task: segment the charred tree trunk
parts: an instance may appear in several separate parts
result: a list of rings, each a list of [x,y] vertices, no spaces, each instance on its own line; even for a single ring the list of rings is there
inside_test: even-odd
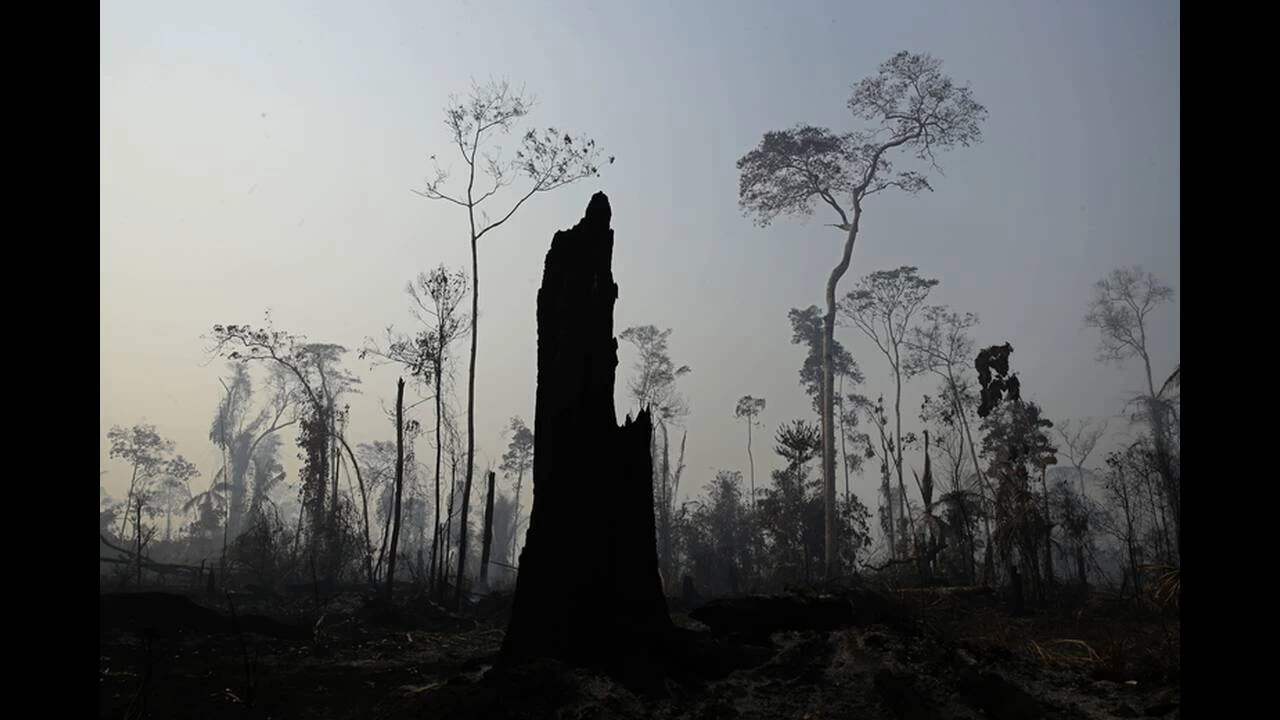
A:
[[[520,518],[520,501],[522,490],[522,486],[524,467],[522,463],[517,470],[517,476],[513,501],[513,506],[511,526],[511,558],[513,563],[517,557],[517,551],[519,534]]]
[[[1088,581],[1086,564],[1085,560],[1084,543],[1078,543],[1076,547],[1076,556],[1077,574],[1079,579],[1082,592],[1087,593],[1088,589]]]
[[[388,561],[387,581],[386,592],[388,599],[392,598],[394,593],[394,580],[396,563],[398,554],[398,544],[401,522],[401,510],[404,468],[404,433],[403,410],[404,379],[399,378],[397,388],[396,415],[397,447],[397,454],[391,536]]]
[[[672,494],[669,451],[669,437],[666,423],[660,420],[658,425],[663,434],[663,449],[661,479],[661,489],[657,514],[661,538],[660,553],[660,572],[665,592],[670,588],[674,588],[676,580],[673,559],[671,529],[671,498]]]
[[[141,588],[143,577],[142,554],[142,541],[141,518],[144,502],[143,498],[136,498],[135,521],[135,545],[136,567],[136,581],[137,587]]]
[[[1052,538],[1053,524],[1051,518],[1049,499],[1049,493],[1047,485],[1047,465],[1041,466],[1042,497],[1044,518],[1045,544],[1045,600],[1049,600],[1047,596],[1053,593],[1055,580],[1053,565],[1053,547]]]
[[[429,570],[429,575],[430,597],[438,602],[443,596],[443,591],[441,590],[440,579],[441,573],[439,567],[440,560],[436,553],[436,549],[439,547],[442,534],[441,525],[437,524],[434,529],[433,536],[433,555]]]
[[[458,609],[462,608],[464,572],[466,567],[467,555],[469,512],[469,502],[471,494],[473,473],[468,471],[465,476],[461,510],[461,517],[459,525],[459,546],[456,589],[455,590],[454,606]]]
[[[1021,573],[1016,565],[1010,566],[1010,579],[1012,595],[1012,614],[1015,616],[1024,616],[1026,611],[1024,588]]]
[[[451,449],[450,458],[450,480],[449,497],[444,524],[441,529],[440,536],[442,547],[440,562],[438,582],[439,590],[437,601],[441,603],[446,602],[447,583],[449,575],[450,541],[453,525],[454,505],[457,495],[457,468],[458,460],[456,452]]]
[[[635,688],[660,688],[675,633],[659,578],[650,445],[653,429],[648,408],[618,428],[613,400],[618,348],[613,333],[613,308],[618,293],[611,271],[613,233],[609,226],[611,211],[604,193],[593,195],[584,217],[572,230],[556,232],[548,253],[537,303],[538,342],[533,483],[534,495],[529,529],[521,556],[512,615],[503,648],[504,665],[537,656],[556,657],[571,664],[604,670]]]
[[[435,455],[434,514],[434,529],[431,548],[431,556],[430,585],[433,597],[439,598],[438,591],[438,566],[441,517],[441,493],[442,447],[442,386],[441,373],[443,365],[443,346],[441,345],[437,350],[434,362],[436,428],[435,433],[436,451]]]
[[[496,477],[495,472],[488,472],[488,487],[485,514],[484,518],[481,565],[479,571],[480,581],[487,591],[488,587],[488,569],[491,549],[494,500]]]

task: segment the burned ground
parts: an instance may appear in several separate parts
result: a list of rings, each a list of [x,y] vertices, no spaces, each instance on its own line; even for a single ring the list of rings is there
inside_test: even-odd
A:
[[[1049,718],[1176,717],[1180,716],[1179,620],[1096,597],[1084,607],[1021,618],[1009,617],[993,595],[920,592],[894,598],[864,590],[818,598],[793,596],[767,601],[738,598],[672,614],[691,639],[684,663],[674,669],[658,696],[636,694],[604,676],[540,659],[509,668],[496,668],[511,597],[494,596],[458,615],[407,597],[391,605],[349,591],[321,599],[232,595],[234,618],[226,599],[153,594],[149,600],[101,595],[100,717],[281,718],[872,718]],[[846,621],[790,630],[789,608],[844,603],[853,608]],[[785,611],[756,610],[756,624],[776,626],[750,633],[727,631],[719,618],[710,619],[716,631],[692,617],[708,618],[708,608],[733,604],[741,617],[769,603]],[[879,618],[859,618],[856,609],[874,601],[882,606]]]

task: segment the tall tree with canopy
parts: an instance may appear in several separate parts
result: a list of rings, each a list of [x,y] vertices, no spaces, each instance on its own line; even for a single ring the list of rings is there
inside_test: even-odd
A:
[[[121,459],[131,465],[131,475],[118,537],[124,540],[130,510],[134,507],[134,495],[151,482],[163,468],[174,448],[174,442],[160,436],[153,424],[139,424],[128,429],[115,425],[108,431],[107,438],[110,444],[108,456],[113,459]]]
[[[308,342],[305,337],[275,329],[268,314],[265,326],[257,328],[247,325],[214,325],[212,334],[213,346],[208,352],[239,362],[257,362],[277,367],[286,373],[295,392],[301,396],[304,410],[299,419],[301,427],[298,444],[303,451],[302,490],[304,511],[310,535],[310,559],[316,572],[331,580],[337,575],[338,519],[339,506],[337,461],[343,448],[354,463],[354,454],[339,431],[340,420],[346,410],[338,402],[345,393],[354,392],[360,380],[340,366],[346,348],[337,344]]]
[[[1134,358],[1142,360],[1146,383],[1146,392],[1140,399],[1144,415],[1150,426],[1156,465],[1164,491],[1171,506],[1177,546],[1180,554],[1180,478],[1172,460],[1171,446],[1174,440],[1171,431],[1176,424],[1168,396],[1179,375],[1177,370],[1157,389],[1152,369],[1147,337],[1148,317],[1156,308],[1172,300],[1174,291],[1151,273],[1137,266],[1116,269],[1094,284],[1095,295],[1085,319],[1086,326],[1099,330],[1099,360],[1120,365]]]
[[[227,521],[224,534],[230,539],[236,538],[244,526],[244,518],[259,505],[266,489],[258,480],[275,465],[273,453],[259,452],[271,448],[273,434],[296,423],[297,393],[290,386],[288,372],[278,365],[267,367],[267,382],[270,393],[268,401],[255,415],[251,411],[255,387],[248,368],[244,363],[229,363],[230,379],[219,379],[224,391],[211,423],[208,438],[220,450],[222,465],[215,480],[225,487]]]
[[[849,267],[866,200],[876,193],[895,188],[912,194],[931,188],[925,172],[894,167],[894,156],[903,156],[937,170],[937,152],[979,142],[986,109],[972,97],[972,92],[943,73],[941,61],[929,55],[901,51],[882,63],[875,74],[856,84],[846,106],[863,126],[843,134],[805,124],[765,134],[758,147],[736,162],[740,172],[739,205],[758,225],[766,226],[780,215],[811,216],[816,205],[826,206],[839,222],[830,224],[845,234],[841,258],[828,277],[825,294],[822,407],[823,471],[825,482],[825,554],[827,575],[839,576],[834,455],[834,335],[838,284]]]
[[[164,541],[171,541],[172,529],[172,515],[175,510],[180,510],[187,500],[191,497],[190,482],[201,474],[197,467],[180,454],[165,463],[157,484],[155,500],[159,510],[165,513],[165,524]]]
[[[871,341],[887,360],[894,383],[894,431],[891,460],[902,499],[906,497],[903,469],[905,445],[902,433],[902,414],[901,401],[903,382],[921,371],[903,351],[913,319],[923,306],[930,291],[940,281],[920,277],[916,267],[904,266],[891,270],[874,272],[860,280],[856,288],[845,296],[840,306],[841,313]]]
[[[741,472],[720,470],[704,488],[702,497],[690,502],[694,509],[681,520],[689,572],[698,579],[699,586],[718,594],[739,594],[745,579],[754,578],[758,556],[752,551],[757,544],[754,519],[750,508],[743,502]]]
[[[735,408],[735,418],[744,421],[747,427],[747,449],[749,461],[750,479],[750,494],[749,513],[754,524],[754,511],[756,503],[754,460],[752,453],[752,427],[758,424],[758,418],[765,408],[767,401],[763,398],[755,398],[750,395],[744,395],[738,402]]]
[[[627,388],[640,408],[647,408],[656,419],[662,438],[662,459],[659,463],[655,435],[651,441],[651,454],[655,472],[654,486],[658,509],[658,533],[660,540],[661,564],[663,575],[669,586],[675,584],[673,522],[680,478],[684,465],[684,437],[681,441],[680,454],[673,473],[670,460],[669,423],[680,421],[689,411],[686,400],[676,387],[677,380],[691,371],[688,365],[676,367],[670,357],[667,342],[672,331],[670,328],[660,331],[653,325],[629,327],[619,334],[620,339],[633,345],[639,354],[634,366],[635,374]]]
[[[508,478],[514,475],[510,534],[511,554],[512,559],[517,558],[520,524],[520,505],[525,473],[532,471],[535,439],[532,431],[527,426],[522,419],[517,416],[511,418],[509,426],[512,436],[507,450],[502,456],[500,468]]]
[[[515,127],[533,109],[534,99],[520,90],[513,90],[507,81],[474,84],[467,98],[451,98],[445,109],[445,123],[454,146],[463,160],[467,180],[464,188],[448,189],[449,171],[432,155],[434,175],[417,194],[430,200],[443,201],[464,209],[467,213],[472,264],[470,330],[471,341],[467,393],[467,448],[465,466],[465,486],[471,487],[475,452],[475,382],[479,316],[478,240],[504,224],[534,195],[548,192],[587,178],[599,176],[600,150],[593,139],[582,136],[574,137],[552,126],[540,131],[529,128],[522,136],[520,149],[509,159],[502,157],[502,149],[492,145],[495,139],[509,135]],[[525,177],[524,187],[505,199],[499,208],[496,221],[487,214],[488,201],[515,182],[520,175]]]

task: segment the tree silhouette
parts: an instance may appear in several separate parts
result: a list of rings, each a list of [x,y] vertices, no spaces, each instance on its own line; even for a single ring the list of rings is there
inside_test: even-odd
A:
[[[815,205],[825,205],[840,221],[831,225],[846,235],[840,260],[831,272],[826,285],[826,313],[824,317],[822,426],[826,513],[825,554],[827,575],[838,576],[836,501],[834,467],[834,335],[837,285],[849,267],[866,199],[891,187],[914,194],[931,188],[926,175],[918,170],[896,170],[890,157],[901,152],[938,170],[935,152],[957,146],[966,146],[981,141],[980,125],[987,111],[973,99],[971,91],[943,74],[941,61],[929,55],[900,52],[881,64],[876,74],[857,83],[846,107],[865,125],[857,130],[839,135],[825,128],[801,125],[788,130],[766,132],[758,147],[737,161],[740,173],[739,204],[762,227],[780,215],[811,216]]]
[[[654,491],[657,497],[660,546],[662,571],[668,585],[674,585],[674,524],[675,506],[683,464],[684,439],[682,438],[679,457],[673,474],[670,460],[669,423],[678,422],[689,413],[687,402],[676,386],[676,381],[691,371],[688,365],[676,367],[669,355],[667,341],[672,332],[670,328],[660,331],[653,325],[628,327],[619,334],[619,339],[632,344],[639,354],[634,366],[635,374],[627,386],[639,407],[649,409],[657,419],[657,428],[662,434],[662,457],[660,462],[657,454],[656,435],[651,443],[651,454],[655,471]]]
[[[107,437],[110,444],[108,456],[113,459],[121,459],[131,465],[131,476],[121,521],[119,537],[124,540],[129,514],[134,506],[134,496],[152,481],[161,470],[165,461],[174,448],[174,443],[160,436],[153,425],[139,424],[127,429],[120,426],[113,426],[108,432]]]
[[[446,363],[451,357],[451,346],[469,332],[469,316],[458,311],[468,292],[466,275],[461,271],[452,271],[442,264],[428,272],[419,273],[405,288],[412,301],[410,312],[419,323],[420,329],[414,336],[397,333],[391,326],[386,329],[387,346],[385,350],[369,339],[360,357],[375,356],[400,365],[418,382],[432,384],[435,411],[434,526],[430,563],[433,569],[437,567],[442,532],[441,517],[441,483],[443,468],[443,436]]]
[[[553,127],[540,131],[530,129],[521,137],[521,148],[509,159],[501,158],[501,149],[489,146],[495,138],[507,135],[532,109],[534,100],[504,81],[474,84],[467,98],[451,98],[445,109],[445,123],[466,168],[467,180],[465,189],[447,190],[449,171],[440,165],[435,155],[431,156],[435,174],[417,194],[428,199],[447,202],[467,211],[472,264],[470,330],[471,341],[467,393],[467,418],[466,486],[471,486],[475,451],[475,387],[479,286],[477,244],[482,237],[502,225],[535,194],[548,192],[586,178],[598,176],[600,151],[594,140],[581,136],[576,138]],[[527,183],[496,220],[491,220],[486,211],[488,201],[515,182],[518,176],[524,176]],[[482,175],[483,187],[477,187],[477,174]]]
[[[845,296],[840,306],[841,313],[867,337],[886,358],[894,381],[894,440],[891,461],[903,502],[906,496],[903,468],[905,445],[901,429],[902,421],[901,399],[903,383],[920,371],[903,351],[913,319],[923,306],[931,289],[937,286],[939,281],[920,277],[916,267],[903,266],[892,270],[874,272],[860,280],[856,288]]]
[[[838,381],[838,392],[834,399],[841,436],[841,453],[843,460],[845,480],[845,495],[849,495],[849,476],[851,471],[860,469],[861,461],[860,456],[849,452],[847,444],[851,439],[857,446],[867,443],[867,436],[856,431],[858,416],[857,410],[846,403],[850,396],[845,391],[846,380],[854,387],[862,384],[865,378],[861,370],[850,354],[838,340],[833,340],[833,372]],[[808,352],[800,370],[800,382],[813,403],[814,410],[821,416],[822,409],[823,361],[823,321],[820,309],[816,305],[802,310],[794,308],[789,311],[788,317],[792,327],[792,343],[807,345]]]
[[[293,391],[299,394],[306,408],[299,418],[300,428],[298,443],[303,452],[302,488],[304,513],[309,526],[311,560],[328,579],[335,577],[339,538],[338,459],[340,449],[345,449],[354,462],[354,455],[338,429],[347,410],[338,403],[343,394],[354,391],[360,380],[342,368],[341,361],[347,349],[337,344],[307,342],[305,337],[274,329],[268,313],[265,327],[255,328],[248,325],[214,325],[212,336],[213,344],[208,353],[239,362],[259,362],[280,368],[293,380]]]
[[[735,408],[735,417],[744,421],[747,427],[747,447],[750,471],[750,507],[754,513],[756,499],[755,488],[754,459],[752,453],[751,430],[753,426],[759,424],[757,419],[766,407],[766,400],[762,398],[755,398],[750,395],[744,395],[738,402]]]
[[[1142,359],[1148,391],[1141,399],[1144,415],[1151,428],[1156,465],[1166,495],[1172,507],[1176,541],[1180,551],[1180,478],[1174,467],[1171,455],[1173,411],[1166,395],[1167,388],[1179,374],[1176,370],[1157,392],[1147,345],[1147,317],[1158,307],[1173,300],[1173,291],[1152,274],[1136,266],[1116,270],[1094,284],[1095,295],[1085,319],[1086,326],[1099,330],[1099,359],[1120,365],[1133,358]]]
[[[647,409],[617,426],[615,402],[617,343],[613,335],[613,312],[618,290],[612,274],[613,235],[609,203],[604,193],[595,193],[581,221],[570,230],[555,233],[547,256],[537,302],[537,387],[535,413],[534,501],[526,543],[520,559],[516,594],[502,651],[503,667],[534,657],[555,657],[573,664],[604,669],[635,688],[660,689],[673,654],[671,645],[680,635],[669,617],[658,571],[650,447],[652,424]],[[608,482],[601,482],[601,471],[609,468]]]
[[[943,385],[941,396],[946,399],[950,407],[947,415],[961,430],[969,451],[980,503],[988,503],[994,493],[990,486],[990,481],[980,467],[977,446],[972,430],[971,415],[978,407],[973,384],[967,373],[974,356],[974,343],[968,332],[980,322],[974,313],[959,314],[942,305],[925,307],[921,314],[922,322],[911,330],[906,345],[909,349],[908,362],[914,370],[932,372],[941,378]],[[989,513],[983,513],[983,526],[986,544],[983,569],[985,582],[990,582],[994,569],[991,551],[992,536]],[[957,513],[969,518],[964,490],[954,487],[947,500]]]
[[[508,478],[515,476],[512,500],[511,526],[510,530],[511,558],[517,558],[520,523],[520,502],[525,473],[531,471],[533,463],[535,439],[533,433],[520,417],[512,417],[509,425],[512,435],[507,451],[503,454],[500,468]]]

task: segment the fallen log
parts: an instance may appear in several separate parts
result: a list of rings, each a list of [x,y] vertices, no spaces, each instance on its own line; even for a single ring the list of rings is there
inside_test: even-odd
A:
[[[200,573],[200,568],[188,566],[158,563],[144,558],[142,564],[143,569],[160,574],[168,574],[183,573],[195,575]],[[109,564],[133,566],[138,562],[133,559],[100,557],[100,562]]]
[[[991,595],[995,594],[994,588],[987,586],[940,586],[936,587],[902,588],[893,589],[892,593],[904,595],[932,595],[955,596],[968,596]]]
[[[196,575],[202,573],[202,568],[193,566],[169,563],[161,563],[143,555],[139,556],[134,551],[114,545],[100,532],[100,542],[110,549],[120,553],[124,557],[116,558],[100,557],[100,562],[105,562],[111,564],[121,564],[132,565],[140,561],[144,569],[160,573],[179,572],[186,572]]]

